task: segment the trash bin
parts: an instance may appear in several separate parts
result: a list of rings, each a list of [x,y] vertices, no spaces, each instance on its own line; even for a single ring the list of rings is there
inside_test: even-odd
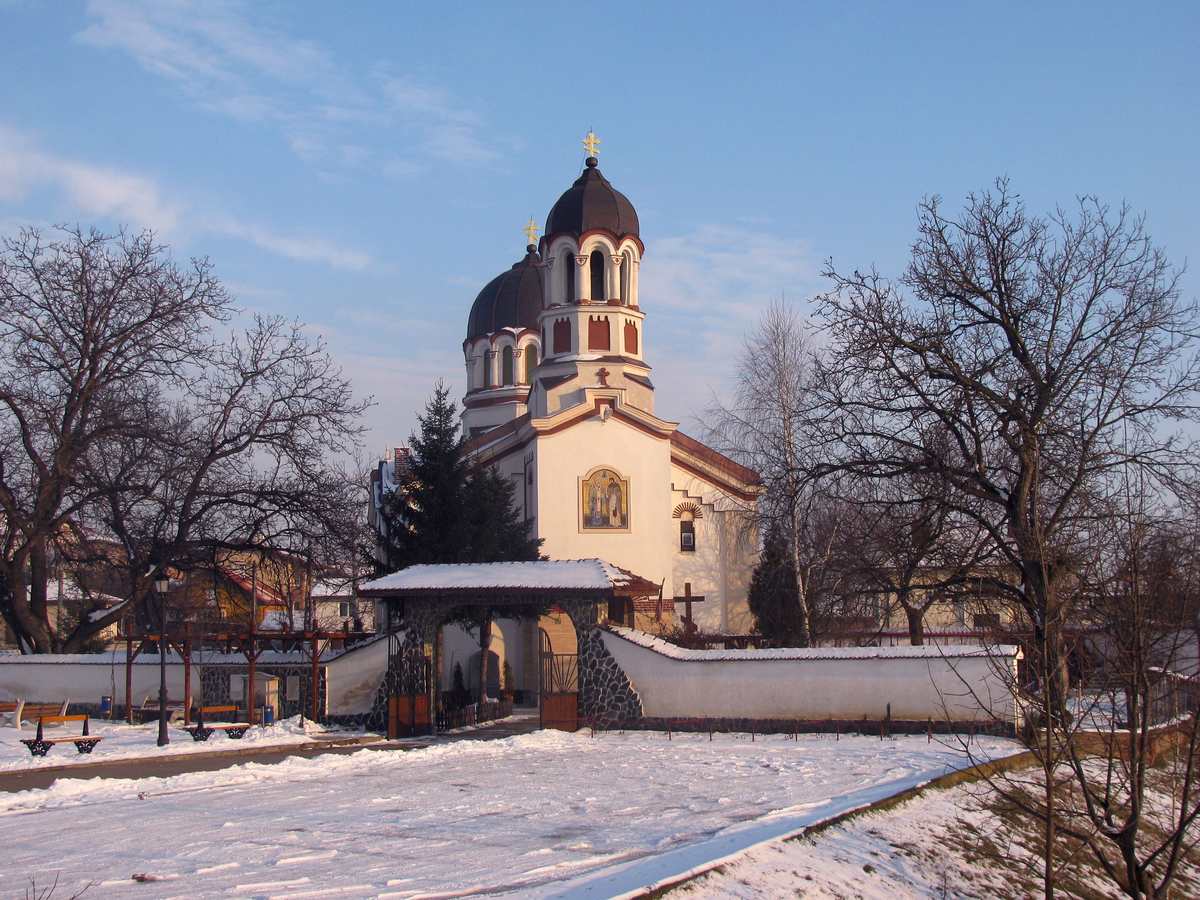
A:
[[[113,698],[110,696],[102,696],[100,699],[100,715],[106,718],[111,718],[111,716],[113,705]]]
[[[264,705],[262,712],[262,723],[264,726],[273,724],[274,720],[274,707],[270,705]]]

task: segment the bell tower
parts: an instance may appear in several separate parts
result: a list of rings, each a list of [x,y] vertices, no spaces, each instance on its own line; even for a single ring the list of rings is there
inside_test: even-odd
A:
[[[530,413],[536,417],[550,416],[581,401],[584,388],[601,387],[622,391],[623,402],[653,414],[653,387],[644,357],[645,319],[639,300],[639,268],[644,249],[640,236],[638,217],[632,203],[599,172],[598,157],[600,140],[591,130],[582,142],[587,154],[582,173],[550,209],[539,248],[545,269],[543,308],[537,320],[543,355],[529,399]]]

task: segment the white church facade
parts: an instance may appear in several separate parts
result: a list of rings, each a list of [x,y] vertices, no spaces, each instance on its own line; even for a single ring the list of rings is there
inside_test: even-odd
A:
[[[745,634],[752,626],[745,597],[758,546],[747,515],[760,492],[757,474],[681,432],[677,423],[657,416],[646,332],[649,317],[640,297],[639,272],[645,250],[634,205],[601,174],[595,155],[588,156],[583,172],[550,209],[541,239],[533,244],[537,228],[531,221],[525,257],[483,287],[472,306],[463,347],[468,386],[462,419],[470,454],[513,479],[517,501],[549,559],[601,558],[661,586],[661,598],[639,604],[638,627],[670,627],[685,610],[675,599],[690,594],[704,599],[691,605],[695,625],[708,632]]]

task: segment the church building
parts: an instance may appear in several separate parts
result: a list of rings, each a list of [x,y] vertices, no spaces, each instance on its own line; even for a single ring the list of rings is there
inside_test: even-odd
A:
[[[470,310],[463,349],[468,383],[462,420],[470,454],[514,480],[516,500],[549,559],[599,558],[660,586],[660,597],[638,600],[636,626],[652,631],[672,627],[689,609],[697,627],[709,632],[746,633],[752,625],[745,598],[758,547],[748,513],[762,489],[757,474],[679,430],[678,423],[657,415],[651,365],[653,297],[641,297],[639,273],[646,252],[635,207],[599,170],[596,137],[589,132],[584,170],[550,209],[539,241],[537,223],[529,222],[525,256],[482,287]]]

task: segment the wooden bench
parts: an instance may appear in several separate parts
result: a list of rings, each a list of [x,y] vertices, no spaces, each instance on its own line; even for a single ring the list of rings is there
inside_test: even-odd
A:
[[[86,713],[76,715],[39,715],[36,737],[32,739],[25,739],[21,741],[29,750],[32,756],[44,757],[54,745],[61,743],[74,743],[79,754],[90,754],[103,737],[89,735],[89,717]],[[44,725],[74,722],[82,722],[82,731],[80,736],[69,736],[58,738],[46,738],[43,731]]]
[[[65,700],[60,703],[27,703],[23,700],[0,702],[0,714],[6,714],[11,713],[13,717],[13,724],[19,731],[23,720],[31,721],[42,716],[56,716],[66,715],[69,705],[69,700]]]
[[[200,742],[205,741],[216,731],[222,731],[231,739],[240,739],[250,727],[250,723],[238,721],[228,722],[220,722],[206,725],[204,720],[207,715],[213,714],[221,716],[226,715],[233,719],[240,711],[240,707],[236,705],[215,705],[199,707],[193,710],[193,717],[196,724],[185,729],[192,735],[194,741]]]

